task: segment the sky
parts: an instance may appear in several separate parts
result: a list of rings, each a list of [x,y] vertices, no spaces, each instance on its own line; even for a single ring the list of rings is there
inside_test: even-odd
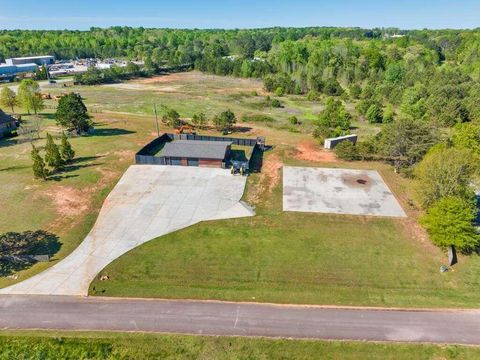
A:
[[[373,28],[378,27],[397,27],[403,29],[475,28],[480,26],[480,0],[315,0],[196,0],[61,0],[22,0],[18,1],[0,0],[0,29],[87,29],[91,27],[128,26],[183,28],[253,28],[277,26],[303,27],[308,26],[329,26]]]

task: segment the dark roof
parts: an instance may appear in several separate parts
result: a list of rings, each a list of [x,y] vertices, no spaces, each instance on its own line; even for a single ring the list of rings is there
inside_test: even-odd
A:
[[[171,142],[166,143],[160,154],[162,156],[168,157],[191,158],[218,159],[224,160],[227,148],[232,142],[216,141],[184,140],[176,140]]]
[[[13,117],[5,113],[1,110],[0,111],[0,123],[14,122],[16,120]]]

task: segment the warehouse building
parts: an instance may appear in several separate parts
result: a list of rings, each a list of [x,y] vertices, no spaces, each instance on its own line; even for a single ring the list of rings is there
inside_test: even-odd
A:
[[[35,64],[39,66],[45,65],[49,65],[54,64],[55,60],[54,56],[47,55],[45,56],[40,56],[22,57],[12,58],[6,59],[6,65],[14,66],[18,65]]]
[[[165,158],[165,164],[168,165],[194,166],[207,167],[224,167],[229,158],[231,150],[232,142],[214,141],[184,140],[176,140],[171,142],[166,143],[164,147],[158,155]]]
[[[28,63],[24,64],[14,65],[0,64],[0,76],[3,77],[10,77],[14,76],[18,74],[28,73],[32,73],[36,71],[38,67],[38,65],[34,63]]]

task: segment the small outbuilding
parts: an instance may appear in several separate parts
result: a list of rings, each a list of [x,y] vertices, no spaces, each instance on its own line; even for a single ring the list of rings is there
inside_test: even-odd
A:
[[[167,143],[158,155],[164,157],[166,165],[197,166],[204,167],[223,167],[230,157],[231,147],[232,143],[224,141],[211,141],[189,140],[176,140]]]
[[[325,139],[324,144],[324,148],[327,149],[333,149],[340,143],[344,141],[349,141],[353,143],[354,144],[356,144],[358,137],[357,135],[353,134],[351,135],[347,135],[339,137],[333,138],[329,138]]]

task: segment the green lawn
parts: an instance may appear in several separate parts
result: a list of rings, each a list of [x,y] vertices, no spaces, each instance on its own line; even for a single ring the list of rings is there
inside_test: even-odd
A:
[[[212,115],[233,105],[237,111],[242,108],[242,104],[232,103],[232,98],[241,93],[249,94],[254,89],[260,91],[261,83],[254,80],[239,80],[195,73],[177,74],[165,81],[149,85],[144,90],[130,89],[119,89],[107,86],[53,87],[43,90],[44,93],[56,94],[67,91],[75,91],[81,93],[94,120],[96,130],[95,135],[70,139],[77,155],[74,163],[66,171],[54,176],[54,180],[45,182],[33,179],[30,156],[31,146],[29,141],[17,144],[16,140],[26,140],[26,136],[10,139],[0,139],[0,234],[9,231],[46,230],[58,236],[62,246],[51,262],[37,264],[29,269],[17,273],[14,278],[0,277],[0,287],[7,286],[31,276],[54,264],[67,255],[79,244],[90,230],[105,198],[126,169],[134,160],[134,153],[155,137],[156,131],[151,105],[155,102],[158,106],[162,104],[173,106],[186,118],[194,112],[204,111]],[[46,110],[40,115],[42,131],[40,140],[34,139],[34,144],[41,149],[45,144],[45,135],[47,131],[59,137],[59,129],[55,123],[53,113],[57,103],[53,100],[46,100]],[[234,136],[254,137],[264,132],[263,127],[248,132],[233,133]],[[16,107],[17,112],[22,114],[24,125],[31,128],[34,118]],[[281,139],[289,133],[266,128],[267,133]],[[294,134],[296,138],[309,136],[305,134]],[[173,131],[161,125],[161,131]],[[248,99],[254,101],[255,97],[249,95]],[[219,134],[208,130],[212,134]]]
[[[420,344],[390,344],[354,342],[291,340],[231,337],[208,337],[173,335],[137,334],[45,332],[41,334],[30,332],[14,332],[0,333],[0,360],[21,359],[27,360],[40,359],[90,360],[125,359],[139,360],[144,359],[377,359],[381,360],[422,359],[426,360],[449,359],[478,359],[480,355],[480,348],[461,346],[443,346]]]
[[[105,198],[128,166],[133,162],[134,154],[146,140],[151,138],[146,122],[133,118],[123,121],[118,118],[104,117],[96,121],[96,131],[94,135],[70,139],[77,157],[72,165],[67,166],[66,170],[53,176],[51,180],[45,182],[33,178],[30,155],[31,146],[29,142],[16,144],[14,139],[0,139],[0,196],[1,202],[0,233],[11,231],[20,232],[28,230],[46,230],[58,236],[62,246],[50,263],[39,263],[27,270],[18,273],[18,279],[0,277],[0,287],[19,281],[41,271],[67,255],[79,244],[90,230]],[[44,113],[43,128],[40,140],[34,139],[34,144],[41,149],[45,144],[45,131],[58,135],[56,126],[49,113]],[[24,116],[27,126],[31,121],[31,117]]]
[[[440,274],[438,270],[445,258],[438,249],[425,245],[408,234],[404,220],[316,214],[288,213],[281,212],[281,187],[278,183],[271,193],[265,190],[257,204],[257,217],[202,223],[157,239],[131,251],[108,266],[102,273],[109,276],[111,280],[92,282],[90,294],[111,296],[210,299],[283,303],[421,307],[478,307],[480,280],[480,263],[478,257],[462,258],[455,272]],[[248,193],[261,186],[262,174],[255,174],[249,178]],[[392,177],[399,177],[385,167],[379,166]],[[268,157],[276,156],[274,151]]]

